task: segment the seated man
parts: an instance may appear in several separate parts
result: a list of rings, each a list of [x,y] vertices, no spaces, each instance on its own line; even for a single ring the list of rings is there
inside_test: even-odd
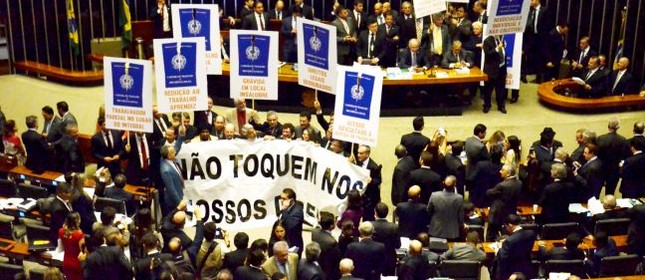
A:
[[[478,261],[482,261],[486,259],[486,254],[480,246],[480,238],[478,232],[474,231],[470,231],[466,236],[466,243],[455,243],[449,250],[445,252],[440,256],[441,260],[461,260]]]
[[[577,233],[570,233],[567,237],[565,242],[564,247],[555,246],[550,250],[546,250],[546,244],[542,241],[538,241],[539,249],[539,255],[542,260],[584,260],[585,256],[583,251],[577,248],[582,243],[582,239],[580,237]]]
[[[399,53],[398,62],[398,66],[401,68],[412,68],[416,72],[423,72],[431,66],[425,57],[424,52],[420,50],[420,42],[416,39],[410,39],[408,44],[408,48],[403,50]]]
[[[452,50],[449,52],[445,52],[442,59],[441,66],[444,68],[455,69],[467,67],[468,69],[474,65],[472,53],[466,50],[462,50],[462,45],[461,41],[457,40],[452,43]]]
[[[603,206],[604,212],[596,214],[592,216],[590,221],[588,230],[593,232],[597,221],[609,219],[622,218],[627,217],[628,213],[624,209],[617,207],[617,203],[616,198],[612,195],[606,195],[603,200],[602,204]]]
[[[594,56],[589,59],[588,64],[588,69],[581,77],[585,83],[584,85],[584,91],[582,95],[588,97],[596,98],[604,96],[606,92],[606,82],[607,76],[602,73],[602,71],[599,71],[599,64],[597,56]]]
[[[126,176],[122,174],[117,174],[114,179],[114,187],[109,187],[105,189],[105,197],[114,199],[124,201],[126,205],[126,209],[128,214],[132,214],[136,212],[137,205],[137,201],[134,197],[134,195],[124,190],[127,181]]]

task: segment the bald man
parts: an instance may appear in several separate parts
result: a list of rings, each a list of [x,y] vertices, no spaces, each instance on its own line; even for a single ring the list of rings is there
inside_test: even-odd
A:
[[[341,276],[340,280],[360,280],[360,278],[357,278],[352,276],[352,272],[354,269],[354,264],[352,259],[346,258],[340,261],[339,265],[339,269],[340,271],[342,276]]]
[[[430,197],[427,208],[431,221],[429,228],[429,236],[443,238],[454,241],[458,238],[464,223],[463,197],[455,191],[456,177],[452,175],[448,175],[444,181],[444,190],[433,192]]]
[[[426,231],[428,223],[428,212],[424,203],[420,202],[421,196],[421,189],[417,184],[409,188],[408,193],[409,200],[408,201],[397,204],[394,214],[395,218],[398,222],[400,235],[402,237],[414,238],[420,233]]]
[[[597,221],[609,219],[622,218],[628,217],[628,214],[626,210],[621,208],[617,207],[617,202],[615,196],[611,195],[606,195],[602,201],[604,212],[593,215],[590,222],[588,229],[591,233],[595,227]]]
[[[187,200],[182,200],[179,205],[164,218],[161,230],[160,229],[165,244],[163,252],[173,252],[171,247],[174,246],[176,250],[178,246],[182,251],[186,250],[191,260],[194,263],[198,251],[203,241],[204,235],[203,225],[201,211],[201,207],[195,207],[194,212],[194,216],[190,219],[196,219],[196,229],[194,238],[192,241],[183,230],[185,224],[188,217],[185,211]]]
[[[629,64],[629,60],[627,57],[623,57],[618,60],[616,66],[616,70],[612,71],[610,75],[609,75],[607,87],[608,89],[608,95],[616,95],[635,94],[638,92],[634,86],[632,75],[627,71]]]
[[[419,40],[415,39],[409,39],[407,48],[400,52],[398,59],[398,64],[400,68],[410,68],[417,72],[422,72],[431,66],[429,61],[426,58],[425,52],[421,49],[421,45]]]
[[[414,159],[408,154],[407,149],[404,145],[400,144],[395,148],[395,155],[397,158],[397,163],[394,170],[392,177],[392,183],[391,198],[392,204],[396,206],[396,205],[407,200],[406,191],[408,187],[410,172],[417,168]]]
[[[283,20],[283,19],[288,16],[285,14],[284,7],[284,3],[282,0],[278,0],[275,4],[275,6],[269,13],[269,17],[270,19]]]
[[[407,280],[424,279],[428,279],[432,277],[429,272],[431,271],[430,268],[429,263],[422,254],[422,244],[417,240],[413,240],[410,242],[408,255],[404,258],[398,268],[397,272],[397,276],[399,280]]]

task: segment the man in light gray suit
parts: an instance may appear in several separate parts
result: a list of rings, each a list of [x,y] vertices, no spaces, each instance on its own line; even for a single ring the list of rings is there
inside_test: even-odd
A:
[[[466,243],[455,243],[449,250],[445,252],[440,256],[441,260],[457,260],[480,261],[484,261],[486,258],[486,253],[482,249],[478,248],[480,243],[480,239],[479,235],[477,231],[470,231],[466,236]]]
[[[58,128],[61,135],[65,135],[67,133],[66,128],[71,125],[78,126],[77,121],[74,115],[70,112],[69,111],[69,106],[67,102],[65,101],[61,101],[56,104],[57,110],[58,113],[61,118],[61,122]]]
[[[485,145],[484,140],[486,136],[487,127],[482,123],[476,125],[473,131],[473,136],[466,139],[464,148],[466,153],[467,159],[467,163],[466,172],[468,177],[470,173],[479,161],[488,159],[489,155]]]
[[[356,26],[353,20],[349,15],[349,9],[340,6],[337,18],[332,23],[336,28],[337,53],[338,63],[344,65],[351,65],[354,60],[355,50],[355,46],[357,42]]]
[[[433,192],[430,197],[427,208],[431,220],[429,228],[429,232],[430,236],[448,239],[450,241],[456,241],[460,234],[464,222],[463,197],[455,191],[456,177],[452,175],[448,175],[444,181],[444,190]]]

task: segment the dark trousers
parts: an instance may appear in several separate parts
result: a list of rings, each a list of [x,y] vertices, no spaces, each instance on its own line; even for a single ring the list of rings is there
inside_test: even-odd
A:
[[[505,108],[505,101],[507,97],[506,80],[506,67],[502,67],[499,71],[499,75],[495,78],[491,78],[489,75],[489,81],[485,82],[484,91],[484,108],[491,108],[491,103],[492,91],[495,90],[496,94],[496,101],[498,109]]]
[[[619,179],[619,170],[615,168],[607,168],[605,172],[605,195],[610,195],[608,194],[614,195]]]
[[[559,77],[560,63],[555,63],[553,67],[549,68],[545,66],[545,68],[542,81],[549,81],[553,79],[558,79]]]

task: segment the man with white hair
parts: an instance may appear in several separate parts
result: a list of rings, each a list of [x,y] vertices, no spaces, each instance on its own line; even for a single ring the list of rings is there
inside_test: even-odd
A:
[[[603,163],[604,176],[605,180],[605,194],[614,194],[619,178],[619,163],[631,155],[629,142],[627,142],[626,138],[616,132],[620,126],[620,120],[617,118],[611,118],[608,123],[608,133],[598,136],[597,140],[598,152],[597,154],[599,158]]]
[[[340,271],[342,276],[341,276],[340,280],[358,280],[361,278],[357,278],[352,276],[352,272],[354,269],[354,265],[353,260],[348,258],[345,258],[340,261],[339,265],[339,269]]]
[[[498,231],[500,230],[505,220],[508,215],[516,213],[517,209],[517,202],[521,192],[522,182],[519,181],[515,173],[515,168],[509,164],[502,165],[500,172],[500,176],[503,181],[497,184],[494,188],[487,190],[486,194],[489,199],[492,200],[490,211],[488,236],[490,241],[496,236]]]
[[[316,242],[313,241],[306,245],[305,250],[305,259],[301,259],[298,265],[298,280],[312,280],[325,279],[325,274],[322,269],[318,263],[321,251],[320,245]]]
[[[262,265],[262,269],[266,276],[270,278],[274,274],[279,272],[287,276],[287,280],[297,280],[298,264],[299,257],[298,254],[289,252],[289,246],[286,241],[280,241],[273,244],[273,249],[274,255],[265,261]]]
[[[638,91],[634,87],[633,82],[633,78],[631,74],[627,70],[629,63],[629,59],[626,57],[621,57],[616,64],[616,69],[609,74],[607,86],[608,88],[608,95],[615,95],[634,94]]]
[[[231,140],[236,138],[235,132],[235,128],[233,124],[231,123],[227,123],[224,128],[224,139],[227,140]]]
[[[359,225],[360,241],[358,242],[354,242],[348,245],[346,253],[346,257],[355,261],[356,267],[355,275],[359,278],[367,280],[379,280],[384,264],[385,246],[381,243],[372,240],[374,228],[371,222],[364,222]],[[342,260],[341,263],[341,274],[342,270]]]
[[[237,107],[230,109],[224,114],[226,122],[234,125],[235,134],[239,135],[243,126],[251,121],[257,123],[261,122],[259,116],[255,110],[247,108],[245,98],[237,98],[233,100],[236,106]]]

